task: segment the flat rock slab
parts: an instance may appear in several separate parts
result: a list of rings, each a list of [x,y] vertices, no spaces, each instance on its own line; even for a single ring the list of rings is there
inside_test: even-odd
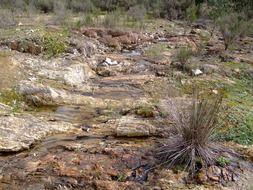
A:
[[[68,123],[62,122],[45,122],[30,115],[24,115],[22,116],[4,116],[0,117],[0,152],[16,152],[24,150],[29,149],[31,145],[35,143],[35,142],[44,138],[47,136],[58,133],[77,133],[79,130]]]
[[[153,126],[146,121],[129,116],[125,116],[120,119],[119,120],[116,127],[116,135],[119,137],[144,137],[151,136],[153,133],[154,135],[155,130],[154,126]]]

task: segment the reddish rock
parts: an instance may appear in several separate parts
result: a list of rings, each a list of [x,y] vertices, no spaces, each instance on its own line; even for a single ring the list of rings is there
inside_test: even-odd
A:
[[[120,30],[108,30],[108,32],[107,33],[113,37],[115,37],[122,36],[127,34],[128,33]]]
[[[201,169],[198,174],[197,173],[196,179],[198,183],[203,184],[207,182],[208,180],[207,173],[205,169]]]
[[[217,182],[219,181],[222,174],[222,173],[221,169],[217,166],[210,166],[207,171],[207,175],[209,179],[213,181],[217,181]]]
[[[42,47],[38,45],[34,44],[36,43],[29,42],[28,45],[28,52],[26,53],[29,53],[33,55],[39,55],[42,51]]]
[[[111,37],[113,36],[108,35],[106,36],[105,36],[99,40],[104,43],[108,46],[114,48],[118,50],[121,50],[121,47],[119,41],[115,38]]]
[[[7,45],[10,49],[25,53],[29,53],[33,55],[39,55],[42,51],[42,47],[31,41],[27,40],[18,40],[20,41],[16,40],[18,41],[12,41],[8,43],[7,44]]]
[[[92,29],[88,29],[84,31],[83,30],[83,34],[88,37],[93,38],[97,38],[98,36],[96,31]]]
[[[12,41],[8,43],[8,47],[13,50],[18,50],[19,44],[17,41]]]
[[[119,42],[120,43],[123,45],[127,45],[136,44],[138,43],[139,35],[135,33],[130,33],[125,35],[117,37],[116,38]]]

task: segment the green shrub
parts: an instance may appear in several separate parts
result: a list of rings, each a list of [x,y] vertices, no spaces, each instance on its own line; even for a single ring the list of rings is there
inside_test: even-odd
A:
[[[225,50],[227,50],[229,46],[233,44],[236,40],[239,37],[245,33],[247,27],[247,23],[244,19],[242,15],[234,13],[232,13],[227,15],[226,15],[219,18],[217,22],[224,40]]]
[[[253,38],[253,19],[249,20],[251,21],[248,21],[246,25],[247,25],[245,33],[245,35]]]
[[[45,13],[52,12],[53,12],[54,6],[54,2],[56,1],[52,0],[31,0],[30,4],[35,7],[39,10]]]
[[[192,5],[186,9],[186,17],[189,24],[191,24],[197,20],[198,7],[194,4]]]
[[[231,164],[231,161],[228,159],[222,156],[217,159],[217,164],[222,167],[223,167],[227,166]]]
[[[142,104],[144,105],[139,105],[141,106],[137,107],[135,112],[137,115],[147,118],[156,116],[155,115],[155,110],[154,106],[147,104]]]
[[[68,46],[66,42],[65,43],[66,34],[61,33],[57,33],[45,32],[42,36],[42,42],[44,46],[44,53],[47,58],[50,58],[58,55],[65,52]]]
[[[71,8],[74,12],[78,12],[89,13],[93,11],[94,11],[95,7],[92,1],[90,0],[72,0],[72,2],[71,0],[69,4],[70,10]]]
[[[190,58],[192,57],[193,53],[191,49],[187,47],[183,47],[179,49],[176,54],[176,61],[180,62],[181,63],[183,68],[185,68],[185,66]]]

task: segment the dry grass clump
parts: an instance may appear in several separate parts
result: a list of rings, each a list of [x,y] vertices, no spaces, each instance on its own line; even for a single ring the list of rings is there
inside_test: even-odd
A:
[[[161,165],[166,165],[167,167],[171,167],[177,165],[185,164],[185,168],[193,177],[201,167],[208,168],[208,167],[216,164],[218,159],[225,152],[230,151],[217,143],[213,142],[211,138],[213,133],[217,126],[217,115],[220,109],[222,98],[221,96],[215,97],[214,99],[206,100],[200,100],[197,92],[194,92],[194,97],[191,103],[190,102],[188,106],[176,105],[171,100],[170,105],[170,114],[175,123],[175,132],[168,140],[168,141],[159,148],[156,153]]]

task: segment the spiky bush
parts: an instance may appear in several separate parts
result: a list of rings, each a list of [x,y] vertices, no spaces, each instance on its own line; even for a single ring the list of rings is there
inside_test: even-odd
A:
[[[199,165],[206,168],[210,166],[215,164],[222,153],[228,151],[224,147],[212,141],[212,135],[217,126],[217,115],[219,111],[221,105],[222,99],[220,96],[213,99],[207,100],[200,100],[196,91],[194,97],[191,103],[186,106],[174,102],[170,101],[170,114],[175,123],[175,128],[176,130],[173,135],[169,138],[167,142],[160,147],[157,152],[158,159],[160,160],[161,165],[165,165],[169,167],[184,164],[186,168],[193,177],[196,173]]]

